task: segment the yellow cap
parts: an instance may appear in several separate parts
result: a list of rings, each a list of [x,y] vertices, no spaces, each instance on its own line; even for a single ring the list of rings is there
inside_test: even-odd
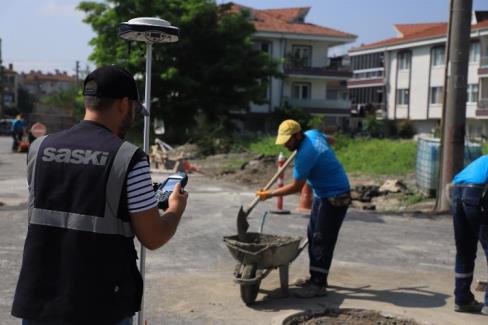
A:
[[[299,123],[294,120],[288,119],[290,120],[286,120],[281,123],[278,129],[278,134],[276,140],[276,144],[279,145],[284,144],[290,139],[292,135],[301,131],[301,127]]]

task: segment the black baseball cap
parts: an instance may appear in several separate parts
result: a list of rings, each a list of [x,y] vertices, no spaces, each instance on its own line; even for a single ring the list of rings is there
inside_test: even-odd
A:
[[[85,78],[83,88],[83,96],[91,96],[101,98],[120,99],[126,97],[137,102],[139,110],[143,115],[149,115],[146,109],[140,102],[139,94],[136,83],[132,75],[128,71],[121,67],[113,65],[111,66],[105,66],[98,68],[93,71]]]

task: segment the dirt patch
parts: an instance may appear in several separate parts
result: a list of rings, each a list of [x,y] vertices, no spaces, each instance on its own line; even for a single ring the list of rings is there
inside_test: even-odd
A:
[[[318,313],[305,312],[290,316],[283,323],[283,325],[420,325],[416,321],[409,319],[403,319],[396,317],[383,314],[377,311],[354,309],[332,309]]]
[[[415,185],[415,175],[411,174],[400,176],[383,175],[377,176],[372,176],[355,173],[348,173],[351,187],[355,192],[360,192],[359,196],[353,198],[353,208],[364,210],[374,210],[383,212],[390,211],[431,211],[433,204],[433,199],[426,199],[417,193]],[[276,157],[266,156],[249,153],[231,153],[211,156],[200,159],[191,161],[191,163],[199,166],[205,175],[227,182],[244,186],[256,190],[265,186],[277,170]],[[392,178],[400,181],[405,187],[398,193],[384,193],[380,191],[380,188],[387,180]],[[285,183],[291,181],[292,177],[293,163],[285,171]]]

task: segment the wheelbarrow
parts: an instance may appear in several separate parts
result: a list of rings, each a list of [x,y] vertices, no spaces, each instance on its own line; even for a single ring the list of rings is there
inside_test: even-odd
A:
[[[261,233],[263,224],[267,213],[265,213],[261,227],[260,232],[247,232],[245,241],[240,241],[238,235],[228,236],[224,236],[223,240],[234,258],[238,261],[234,271],[234,281],[240,285],[240,292],[243,302],[247,305],[254,303],[258,293],[261,281],[274,269],[279,268],[280,282],[281,291],[283,296],[288,296],[289,266],[298,256],[307,245],[309,241],[305,240],[300,246],[303,237],[283,236],[279,236]]]

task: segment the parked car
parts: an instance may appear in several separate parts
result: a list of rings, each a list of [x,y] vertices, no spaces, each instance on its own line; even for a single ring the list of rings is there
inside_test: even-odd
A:
[[[11,128],[13,121],[12,119],[0,119],[0,135],[10,135],[11,133]]]

